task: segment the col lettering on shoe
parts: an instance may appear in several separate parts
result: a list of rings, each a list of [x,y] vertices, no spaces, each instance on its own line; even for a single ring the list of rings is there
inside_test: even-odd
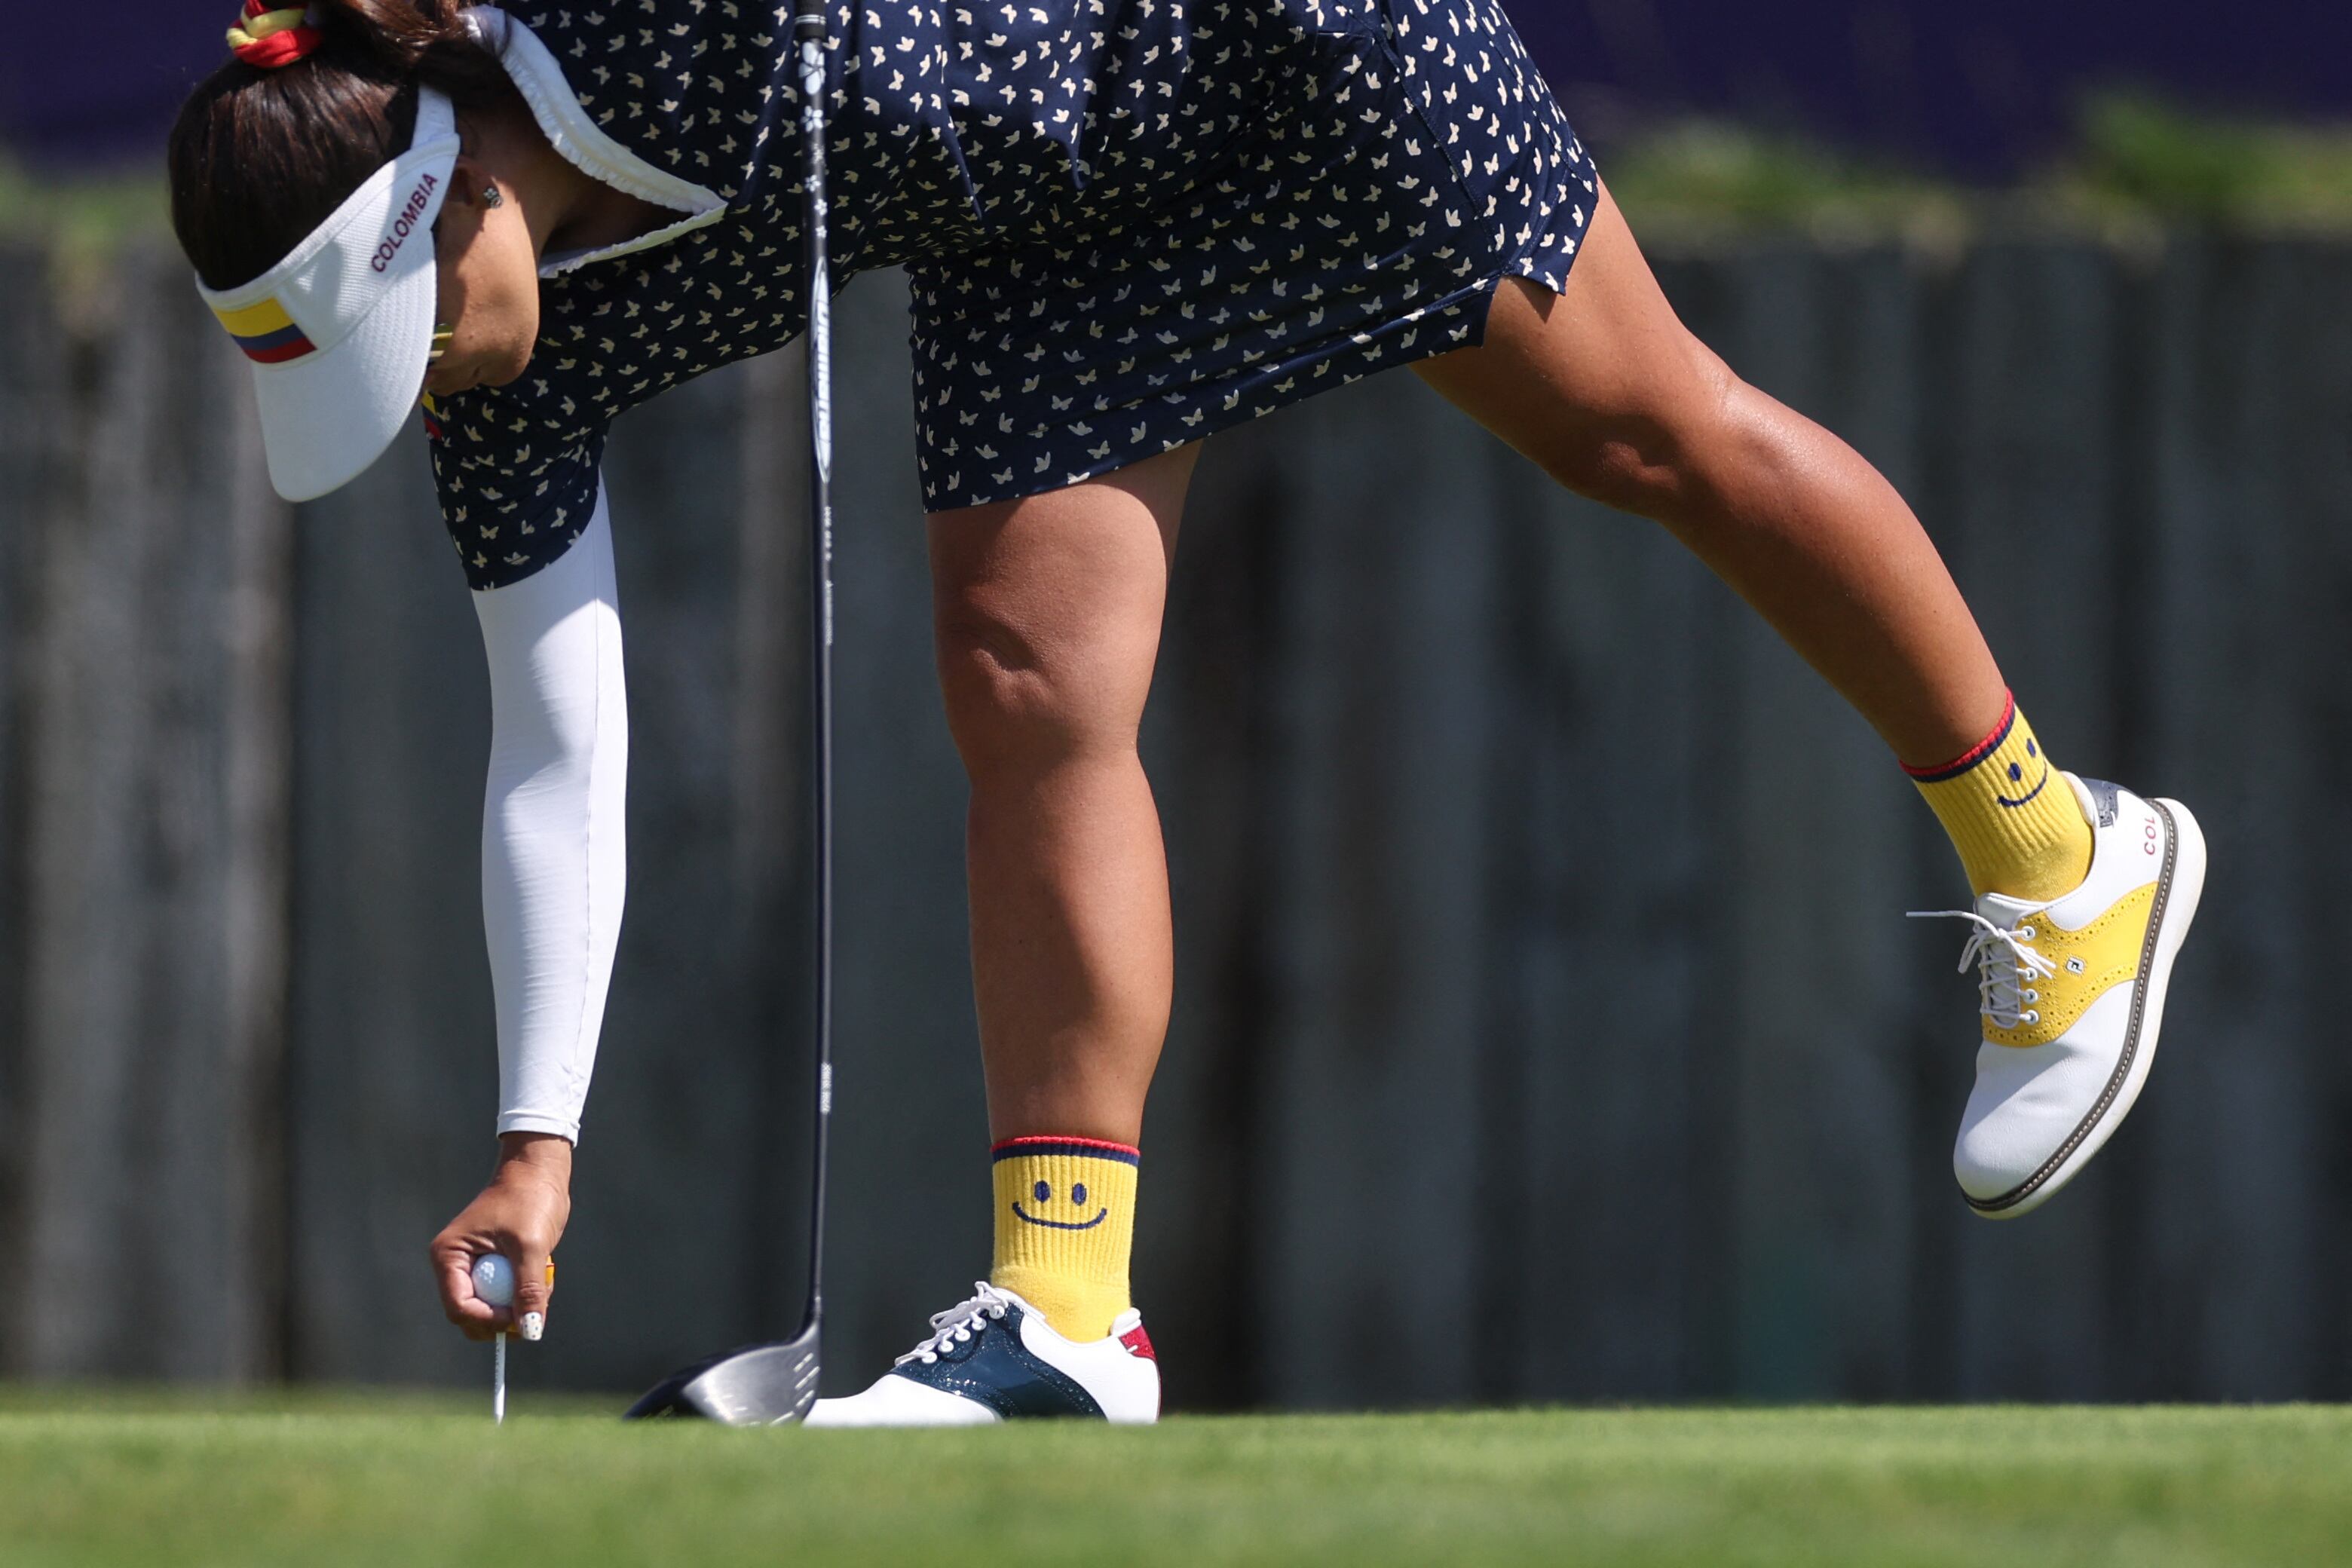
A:
[[[198,284],[199,294],[250,361],[271,485],[288,500],[310,500],[333,490],[365,470],[389,446],[419,402],[430,349],[438,293],[433,232],[459,148],[452,107],[445,94],[420,88],[415,134],[407,153],[379,169],[269,271],[247,284],[218,292]]]

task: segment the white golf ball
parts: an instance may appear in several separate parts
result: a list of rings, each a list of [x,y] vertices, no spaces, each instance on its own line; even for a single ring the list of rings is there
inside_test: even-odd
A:
[[[491,1307],[505,1307],[512,1304],[515,1289],[515,1272],[509,1261],[501,1255],[490,1254],[479,1258],[472,1268],[472,1278],[478,1298]]]

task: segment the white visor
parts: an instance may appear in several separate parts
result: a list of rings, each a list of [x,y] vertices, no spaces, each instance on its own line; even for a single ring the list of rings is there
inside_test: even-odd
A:
[[[219,293],[199,285],[199,293],[252,363],[268,471],[276,491],[290,501],[325,495],[361,474],[387,448],[419,403],[435,328],[437,279],[433,230],[459,148],[450,100],[435,89],[421,87],[412,147],[376,172],[273,268],[251,283]]]

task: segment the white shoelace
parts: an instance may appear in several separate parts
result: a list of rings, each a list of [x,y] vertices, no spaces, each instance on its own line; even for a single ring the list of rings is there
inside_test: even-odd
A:
[[[1006,1297],[985,1281],[975,1281],[975,1296],[929,1318],[932,1335],[897,1359],[893,1365],[902,1365],[910,1362],[935,1363],[950,1344],[969,1342],[984,1321],[1003,1320],[1010,1304]]]
[[[2039,1000],[2039,992],[2030,987],[2032,980],[2056,974],[2059,966],[2026,943],[2035,931],[2028,921],[2007,929],[1973,911],[1954,910],[1937,911],[1907,911],[1907,918],[1956,918],[1969,921],[1975,925],[1956,968],[1964,973],[1972,962],[1979,966],[1980,1013],[1996,1026],[2006,1029],[2039,1023],[2040,1015],[2032,1005]]]

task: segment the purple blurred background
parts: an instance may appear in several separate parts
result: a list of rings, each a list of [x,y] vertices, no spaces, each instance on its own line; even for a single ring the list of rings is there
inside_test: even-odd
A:
[[[1507,0],[1570,111],[1601,145],[1644,117],[1697,111],[1802,132],[1966,177],[2000,179],[2062,141],[2072,105],[2084,89],[2122,84],[2155,88],[2192,105],[2294,116],[2352,115],[2352,6],[2342,0],[2243,0],[2231,6],[2125,5],[2118,0],[1777,0],[1763,5],[1719,0]],[[26,48],[0,53],[0,133],[24,156],[102,164],[152,154],[185,88],[220,58],[230,0],[113,0],[72,32],[74,53],[44,58]]]

